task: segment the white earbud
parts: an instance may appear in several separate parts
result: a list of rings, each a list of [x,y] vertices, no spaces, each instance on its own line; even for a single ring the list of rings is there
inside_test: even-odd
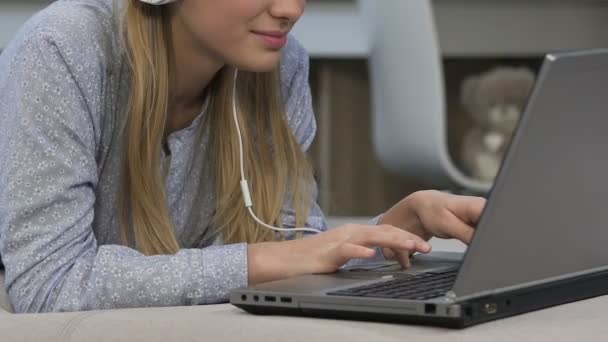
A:
[[[322,233],[322,231],[312,228],[294,228],[288,229],[271,226],[261,221],[255,214],[252,209],[253,205],[247,180],[246,181],[244,170],[243,141],[237,114],[236,105],[236,85],[238,74],[238,69],[235,69],[234,77],[232,105],[233,107],[233,116],[237,131],[239,142],[241,182],[240,183],[245,205],[253,219],[262,226],[272,230],[283,232],[289,231],[302,232]]]
[[[139,0],[142,2],[147,3],[153,5],[164,5],[173,2],[177,1],[175,0]]]

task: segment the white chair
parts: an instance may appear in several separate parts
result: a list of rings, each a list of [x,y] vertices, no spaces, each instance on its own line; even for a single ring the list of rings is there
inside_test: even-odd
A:
[[[466,176],[454,164],[448,152],[447,143],[446,109],[442,63],[431,0],[358,0],[364,25],[369,33],[370,55],[370,72],[373,100],[373,133],[375,149],[380,160],[386,168],[395,173],[419,179],[438,188],[443,187],[485,194],[491,187],[490,183],[481,182]]]

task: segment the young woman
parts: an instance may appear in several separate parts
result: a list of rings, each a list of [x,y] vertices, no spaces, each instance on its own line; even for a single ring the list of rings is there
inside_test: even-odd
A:
[[[305,152],[316,134],[308,80],[308,58],[302,47],[287,34],[305,10],[305,0],[144,0],[72,0],[59,0],[30,20],[0,56],[0,253],[6,272],[6,288],[17,312],[67,311],[152,306],[187,305],[224,302],[233,288],[304,274],[332,272],[352,260],[391,257],[408,266],[410,253],[430,251],[426,241],[433,236],[470,241],[475,223],[485,203],[483,199],[445,195],[435,191],[420,192],[407,197],[369,225],[348,225],[328,230],[322,213],[315,202],[315,185]],[[303,239],[293,231],[277,232],[261,223],[286,228],[311,227]],[[240,178],[247,178],[254,207],[244,205]],[[244,151],[242,160],[238,136],[242,136]]]

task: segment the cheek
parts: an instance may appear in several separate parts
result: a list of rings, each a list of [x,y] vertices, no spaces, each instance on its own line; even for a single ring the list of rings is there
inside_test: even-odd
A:
[[[251,30],[261,27],[259,23],[265,20],[265,12],[267,8],[267,0],[195,0],[189,2],[182,10],[183,20],[195,37],[202,50],[221,62],[247,71],[262,72],[272,70],[280,61],[280,52],[269,50],[260,42],[260,38],[251,32]]]
[[[225,46],[229,46],[235,42],[246,30],[245,24],[228,15],[213,15],[208,12],[199,12],[188,14],[188,21],[187,25],[192,28],[191,30],[202,46],[216,49]]]
[[[247,32],[249,23],[257,14],[258,9],[251,5],[247,5],[247,0],[185,0],[179,10],[183,23],[193,34],[202,45],[212,45],[212,46],[232,43]]]

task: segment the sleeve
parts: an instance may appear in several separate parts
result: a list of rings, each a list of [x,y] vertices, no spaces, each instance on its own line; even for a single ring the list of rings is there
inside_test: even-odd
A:
[[[312,104],[312,99],[309,81],[309,57],[305,50],[291,35],[282,57],[281,68],[282,92],[287,112],[288,123],[297,141],[305,152],[309,149],[314,139],[317,127]],[[328,230],[328,223],[317,201],[318,197],[318,187],[315,181],[313,192],[314,203],[312,204],[311,211],[305,226],[323,231]],[[283,208],[283,227],[288,228],[295,228],[295,211],[291,202],[287,201]],[[289,240],[294,238],[295,234],[289,233],[285,235]],[[310,235],[310,232],[303,235]]]
[[[308,151],[314,139],[317,127],[312,102],[311,91],[309,81],[309,58],[304,48],[291,36],[290,42],[283,57],[281,74],[283,82],[283,90],[287,111],[288,122],[293,131],[296,138],[304,151]],[[314,201],[310,215],[307,220],[306,226],[323,231],[330,229],[325,216],[318,203],[318,186],[315,181],[313,196]],[[295,212],[290,202],[285,204],[283,211],[283,223],[285,228],[295,228]],[[346,265],[351,266],[371,261],[376,262],[385,260],[381,248],[376,248],[376,258],[365,260],[354,259]],[[376,226],[381,216],[378,216],[369,223]],[[294,238],[296,234],[287,234],[287,238]],[[305,233],[304,236],[310,236],[311,233]]]
[[[183,250],[174,255],[145,256],[133,249],[117,245],[98,245],[92,227],[94,216],[95,190],[98,181],[96,154],[94,109],[100,98],[101,77],[94,44],[73,44],[55,34],[36,32],[10,47],[0,59],[0,252],[6,272],[6,287],[16,312],[75,311],[134,307],[191,305],[224,302],[228,299],[230,290],[248,285],[247,246],[242,244]]]

